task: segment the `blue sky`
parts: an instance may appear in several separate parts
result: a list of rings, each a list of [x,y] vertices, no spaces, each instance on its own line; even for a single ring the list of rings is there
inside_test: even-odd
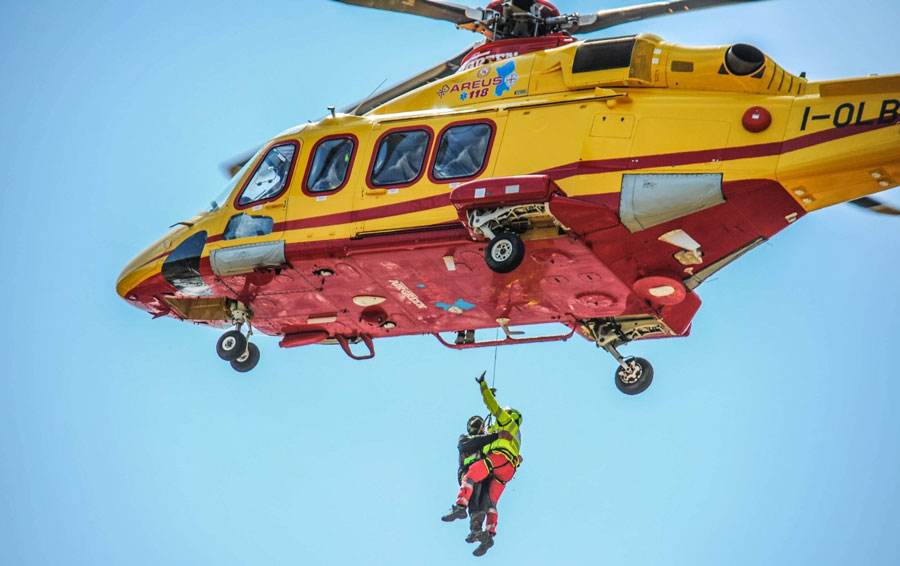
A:
[[[455,441],[468,416],[483,411],[473,377],[493,365],[493,350],[453,352],[426,336],[376,342],[376,359],[357,363],[330,346],[280,350],[274,338],[258,337],[263,360],[252,374],[238,375],[214,355],[216,331],[147,316],[118,299],[113,283],[123,265],[170,226],[204,206],[224,184],[218,164],[286,128],[358,99],[386,79],[390,84],[457,53],[476,38],[445,23],[310,0],[251,4],[234,2],[5,2],[0,5],[0,169],[5,203],[0,208],[4,355],[0,372],[0,564],[71,564],[454,564],[472,560],[463,525],[439,522],[455,493]],[[523,466],[501,500],[500,535],[485,561],[513,564],[888,564],[900,562],[900,478],[896,323],[898,316],[898,220],[840,205],[808,216],[698,289],[704,303],[688,339],[634,343],[623,350],[652,360],[656,381],[644,395],[628,398],[614,389],[612,359],[584,340],[499,349],[496,380],[499,400],[523,411]],[[656,19],[609,30],[615,35],[645,31],[688,45],[756,44],[791,72],[807,71],[810,80],[900,72],[896,42],[890,30],[900,11],[895,2],[779,1]],[[561,7],[580,12],[623,5],[571,0]]]

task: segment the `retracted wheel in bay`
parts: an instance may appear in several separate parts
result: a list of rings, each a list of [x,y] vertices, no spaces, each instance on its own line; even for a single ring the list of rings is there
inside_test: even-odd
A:
[[[620,365],[617,370],[615,376],[615,382],[618,389],[623,393],[630,395],[635,395],[644,391],[651,385],[653,378],[653,369],[651,364],[645,359],[639,357],[635,357],[625,360],[628,370]]]
[[[232,330],[223,334],[219,339],[216,346],[216,350],[219,357],[226,361],[230,361],[236,359],[245,352],[247,341],[246,337],[242,333],[237,330]]]
[[[231,366],[235,371],[242,372],[247,372],[255,368],[259,361],[260,357],[260,353],[258,347],[251,342],[246,344],[246,349],[240,356],[235,359],[230,361]]]
[[[490,241],[485,250],[485,257],[488,267],[493,271],[497,273],[509,273],[518,267],[524,258],[525,252],[525,247],[523,242],[519,236],[513,233],[499,233]]]

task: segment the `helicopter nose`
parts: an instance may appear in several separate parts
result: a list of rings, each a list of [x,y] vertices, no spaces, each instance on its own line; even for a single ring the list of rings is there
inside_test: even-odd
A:
[[[163,263],[172,250],[173,240],[186,231],[185,227],[179,226],[162,237],[138,254],[129,262],[125,266],[120,273],[116,281],[116,290],[118,295],[127,301],[133,303],[137,301],[137,289],[140,284],[161,271]]]
[[[117,278],[116,291],[124,299],[136,307],[156,313],[168,310],[161,304],[160,293],[168,294],[173,288],[179,292],[195,296],[211,295],[212,293],[200,275],[201,256],[207,242],[207,232],[203,230],[195,232],[181,228],[168,234],[139,254],[126,265]]]
[[[151,246],[133,258],[121,271],[116,281],[116,290],[118,295],[127,301],[134,302],[137,298],[133,292],[143,278],[142,274],[146,272],[146,266],[153,264],[153,247]]]

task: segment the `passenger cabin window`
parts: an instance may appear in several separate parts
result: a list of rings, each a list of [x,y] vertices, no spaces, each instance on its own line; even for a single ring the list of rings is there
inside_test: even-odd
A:
[[[444,131],[440,138],[432,171],[432,175],[435,180],[446,180],[463,178],[475,176],[483,169],[492,133],[492,126],[486,123],[477,123],[451,127]]]
[[[371,185],[378,186],[411,184],[421,175],[431,136],[426,130],[408,130],[389,133],[382,138],[377,149],[374,166],[371,175]]]
[[[346,183],[355,148],[354,140],[348,137],[324,139],[317,146],[310,164],[305,188],[310,192],[315,193],[327,192],[339,189]]]
[[[275,197],[283,191],[290,173],[296,148],[294,144],[285,144],[273,148],[268,151],[252,177],[242,192],[238,200],[238,205],[245,205]]]

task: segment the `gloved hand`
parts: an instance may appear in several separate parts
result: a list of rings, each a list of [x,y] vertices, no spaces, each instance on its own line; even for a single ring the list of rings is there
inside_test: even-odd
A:
[[[484,371],[480,376],[476,378],[476,382],[480,384],[484,383],[485,379],[486,371]]]

